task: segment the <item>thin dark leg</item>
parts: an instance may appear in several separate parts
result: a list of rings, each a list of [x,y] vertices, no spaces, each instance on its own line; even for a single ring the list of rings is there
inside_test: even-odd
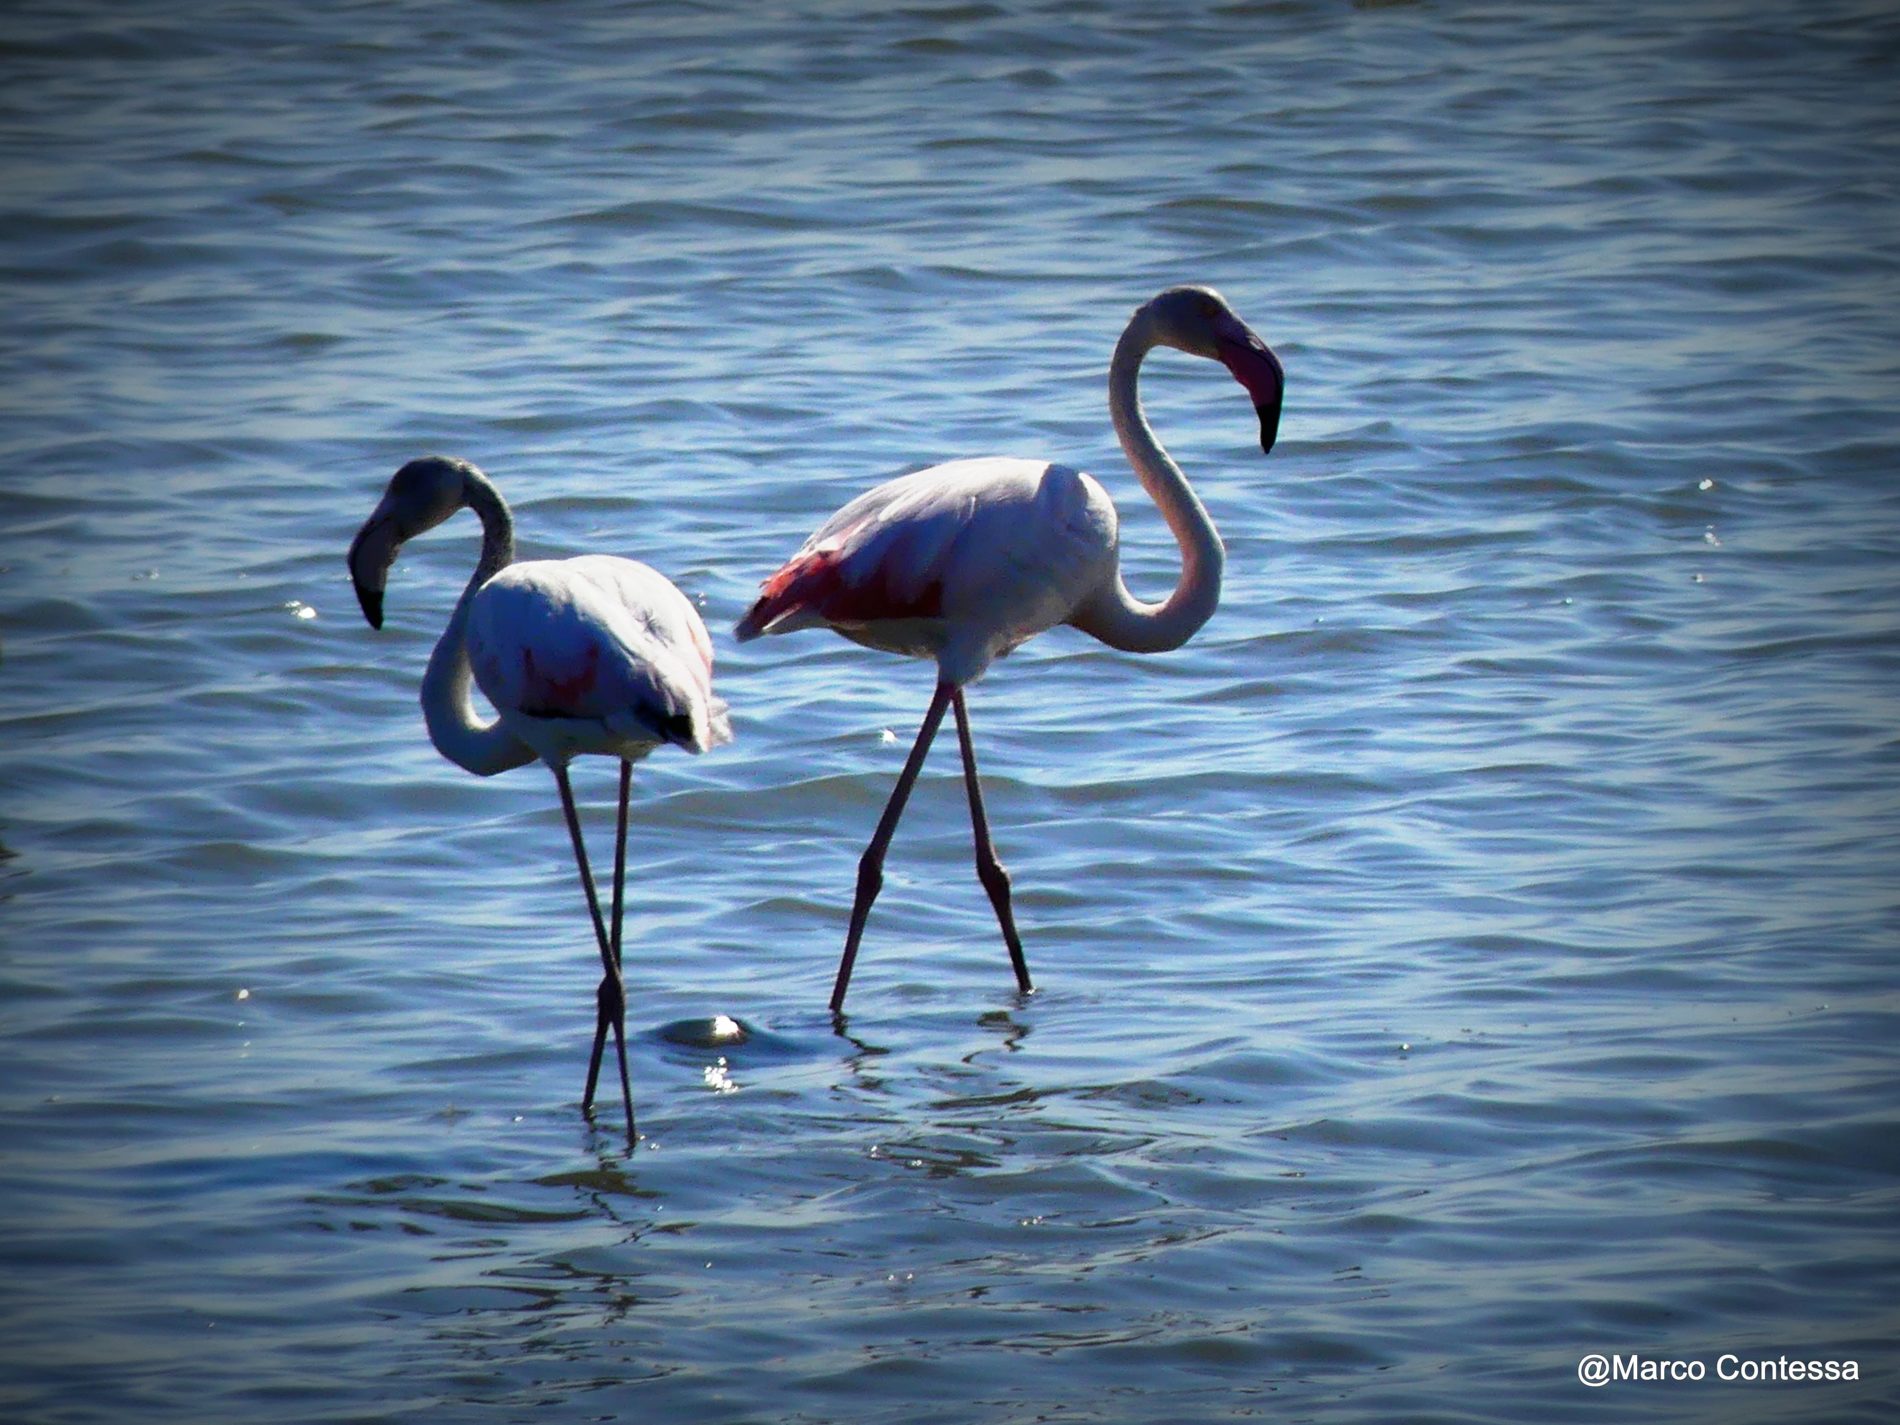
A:
[[[597,1022],[593,1055],[582,1108],[591,1109],[606,1029],[611,1022],[619,1062],[630,1149],[636,1140],[624,1035],[624,992],[619,969],[599,907],[597,894],[586,854],[566,767],[557,764],[553,769],[602,960],[604,976],[597,998]]]
[[[623,759],[621,764],[620,799],[617,824],[611,931],[609,938],[614,964],[621,964],[622,925],[624,900],[625,852],[631,772],[631,763]],[[624,994],[616,999],[614,978],[604,974],[597,991],[597,1021],[583,1101],[583,1108],[591,1107],[603,1055],[606,1036],[611,1024],[618,1018],[624,1034]]]
[[[967,711],[963,692],[959,687],[952,697],[963,761],[974,835],[977,874],[991,901],[1008,948],[1020,991],[1027,994],[1033,989],[1020,939],[1013,918],[1010,899],[1010,878],[995,853],[981,796]]]
[[[614,961],[617,966],[622,963],[622,923],[624,903],[625,859],[628,824],[628,812],[632,763],[623,758],[620,765],[619,799],[612,899],[612,923],[610,940]]]
[[[616,1015],[613,992],[615,982],[605,974],[597,989],[597,1017],[582,1105],[584,1112],[591,1112],[592,1106],[607,1036]]]
[[[898,821],[955,689],[942,681],[937,686],[914,745],[859,866],[856,894],[844,950],[830,1002],[831,1012],[840,1013],[869,911],[882,883],[882,864]]]
[[[604,973],[597,990],[597,1019],[582,1105],[584,1111],[591,1111],[606,1038],[614,1020],[617,983],[610,940],[602,924],[595,891],[573,803],[571,789],[564,768],[555,768],[555,774],[589,909],[603,961]]]

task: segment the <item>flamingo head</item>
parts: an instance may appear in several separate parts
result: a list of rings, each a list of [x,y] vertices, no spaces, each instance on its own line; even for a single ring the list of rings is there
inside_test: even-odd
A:
[[[394,474],[376,510],[359,530],[349,550],[348,563],[353,585],[365,617],[373,628],[382,628],[383,600],[388,572],[402,544],[448,519],[466,502],[466,462],[444,456],[428,456],[409,461]]]
[[[1136,313],[1136,322],[1146,322],[1152,341],[1222,363],[1253,399],[1260,422],[1262,452],[1271,452],[1276,439],[1284,392],[1284,371],[1278,358],[1216,291],[1204,286],[1185,285],[1165,289]]]

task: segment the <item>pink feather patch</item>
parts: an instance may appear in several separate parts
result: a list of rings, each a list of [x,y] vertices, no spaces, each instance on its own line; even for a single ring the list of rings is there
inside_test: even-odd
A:
[[[577,715],[590,710],[583,708],[582,699],[598,684],[600,647],[589,643],[582,666],[566,676],[537,666],[533,648],[522,648],[523,698],[522,712],[538,716]]]
[[[862,624],[901,619],[933,618],[942,616],[942,584],[934,578],[910,588],[901,581],[902,572],[891,559],[874,564],[865,577],[851,579],[844,570],[846,551],[833,547],[793,559],[765,582],[760,597],[739,626],[743,637],[765,631],[773,622],[806,609],[832,624]]]

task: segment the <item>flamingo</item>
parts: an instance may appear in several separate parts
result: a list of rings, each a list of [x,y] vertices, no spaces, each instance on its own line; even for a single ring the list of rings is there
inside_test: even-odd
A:
[[[1120,650],[1155,653],[1180,647],[1207,621],[1218,603],[1225,549],[1206,510],[1155,436],[1137,398],[1138,371],[1147,353],[1161,344],[1223,363],[1256,404],[1263,453],[1274,447],[1285,378],[1279,359],[1215,291],[1199,285],[1167,288],[1134,311],[1110,364],[1108,402],[1112,424],[1139,481],[1160,508],[1182,552],[1183,570],[1175,589],[1162,604],[1146,603],[1131,595],[1119,571],[1117,510],[1095,479],[1063,465],[1008,456],[955,460],[892,479],[848,501],[763,583],[761,595],[734,629],[739,642],[821,625],[873,649],[936,660],[938,679],[916,740],[859,864],[854,903],[829,1008],[839,1015],[891,838],[947,707],[954,710],[974,837],[977,875],[994,909],[1022,993],[1033,990],[1010,904],[1010,881],[994,850],[981,797],[964,689],[996,659],[1045,629],[1065,622]]]
[[[488,776],[541,759],[553,772],[602,962],[594,1039],[582,1107],[591,1112],[607,1031],[613,1030],[630,1146],[635,1138],[625,1039],[625,1000],[620,961],[629,791],[633,763],[665,743],[702,753],[732,738],[725,705],[711,692],[712,650],[706,627],[690,602],[671,582],[646,564],[605,554],[514,563],[513,518],[499,490],[479,468],[464,460],[435,455],[408,461],[393,475],[380,502],[351,544],[347,561],[359,603],[370,626],[381,629],[386,576],[402,544],[470,507],[481,520],[484,543],[475,569],[429,659],[420,693],[429,739],[446,758],[475,775]],[[604,923],[566,769],[573,756],[591,753],[618,757],[621,766],[610,929]],[[471,676],[498,714],[493,722],[479,722],[469,697]]]

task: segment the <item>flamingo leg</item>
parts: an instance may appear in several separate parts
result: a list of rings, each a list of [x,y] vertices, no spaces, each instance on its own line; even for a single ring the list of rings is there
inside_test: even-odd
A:
[[[860,861],[855,900],[848,928],[847,938],[829,1006],[834,1015],[840,1013],[871,905],[882,885],[882,867],[888,846],[944,714],[957,690],[949,683],[939,681],[913,747],[868,846]]]
[[[605,1039],[610,1021],[615,1025],[623,1080],[623,1091],[627,1089],[624,1047],[624,979],[621,974],[626,842],[631,772],[631,763],[623,758],[621,764],[609,943],[615,968],[613,975],[604,974],[597,992],[597,1019],[583,1104],[587,1108],[591,1104],[603,1056]]]
[[[612,901],[612,921],[610,941],[615,964],[620,966],[622,958],[622,923],[624,903],[625,861],[632,762],[622,758],[620,766],[619,799]]]
[[[607,1028],[612,1027],[619,1064],[630,1148],[636,1140],[625,1043],[624,1020],[624,991],[618,961],[600,911],[596,889],[586,854],[569,779],[564,765],[555,765],[553,769],[605,972],[597,994],[597,1020],[592,1061],[583,1100],[583,1110],[590,1110]]]
[[[632,763],[623,758],[621,764],[611,919],[609,942],[615,967],[620,966],[622,959],[622,927],[624,900],[625,856]],[[614,1002],[615,978],[604,974],[597,992],[597,1021],[583,1101],[583,1108],[591,1107],[609,1026],[615,1018]],[[620,1001],[623,1013],[625,999],[623,994]]]
[[[966,705],[962,688],[953,693],[953,703],[964,768],[974,835],[977,874],[995,910],[1011,959],[1020,991],[1026,994],[1033,990],[1022,945],[1013,918],[1010,899],[1010,878],[995,853],[981,796]]]

